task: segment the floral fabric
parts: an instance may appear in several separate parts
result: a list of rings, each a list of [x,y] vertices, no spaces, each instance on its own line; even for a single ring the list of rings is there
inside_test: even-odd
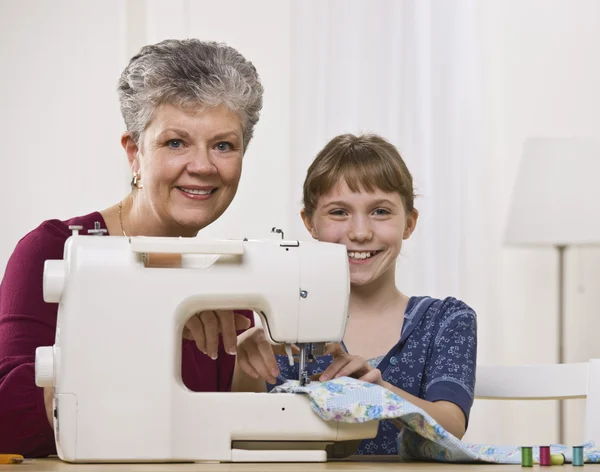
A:
[[[297,380],[291,380],[274,388],[271,393],[286,392],[304,394],[308,396],[312,410],[324,420],[351,423],[361,423],[374,420],[397,420],[392,424],[401,426],[395,432],[398,453],[400,460],[422,460],[444,462],[472,463],[480,462],[514,464],[521,464],[521,451],[519,447],[474,444],[463,442],[448,432],[423,410],[381,386],[346,377],[342,377],[325,382],[312,382],[302,387]],[[600,450],[592,443],[585,443],[584,448],[584,461],[590,463],[600,463]],[[551,453],[563,453],[566,463],[572,462],[572,448],[565,445],[551,445]],[[533,447],[533,462],[539,462],[539,447]]]

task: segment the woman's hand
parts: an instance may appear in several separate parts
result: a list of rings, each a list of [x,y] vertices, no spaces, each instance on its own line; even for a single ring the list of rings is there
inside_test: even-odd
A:
[[[278,365],[275,356],[274,346],[269,343],[265,336],[263,328],[255,327],[241,334],[238,338],[238,348],[237,363],[244,373],[253,379],[257,379],[261,378],[272,384],[275,384],[276,378],[280,373]]]
[[[252,322],[245,316],[229,310],[222,310],[220,311],[206,311],[198,313],[191,317],[186,323],[183,335],[184,338],[194,340],[199,350],[213,359],[217,359],[218,355],[219,334],[221,334],[225,351],[231,355],[236,355],[237,337],[237,331],[249,328]]]
[[[53,417],[53,407],[54,387],[43,387],[43,391],[44,401],[47,418],[51,427],[54,428]]]
[[[345,351],[339,343],[328,343],[323,354],[331,354],[333,359],[332,363],[321,373],[313,376],[316,380],[325,381],[344,376],[352,377],[367,382],[377,384],[382,384],[381,370],[371,367],[366,360],[359,356],[351,355]]]

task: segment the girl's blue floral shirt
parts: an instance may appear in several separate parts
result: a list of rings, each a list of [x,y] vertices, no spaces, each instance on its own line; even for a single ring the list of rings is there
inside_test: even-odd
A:
[[[398,343],[385,355],[368,361],[381,370],[383,379],[410,394],[431,402],[443,400],[454,403],[459,406],[465,415],[467,423],[474,396],[477,344],[477,328],[475,312],[463,302],[449,296],[442,300],[424,296],[410,298],[405,314],[403,324]],[[398,429],[390,420],[384,420],[380,422],[378,435],[375,439],[362,440],[356,454],[394,455],[398,453],[397,445]],[[276,356],[281,373],[275,385],[281,385],[286,379],[298,379],[298,365],[290,366],[286,356]],[[308,374],[312,375],[324,371],[332,361],[332,357],[328,355],[319,357],[308,365]],[[275,387],[267,384],[269,389]]]

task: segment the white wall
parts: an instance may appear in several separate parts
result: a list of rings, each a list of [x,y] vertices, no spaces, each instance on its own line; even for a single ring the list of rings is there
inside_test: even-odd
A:
[[[123,65],[122,6],[120,1],[88,2],[65,0],[59,2],[8,0],[0,3],[0,141],[3,147],[0,162],[0,194],[2,225],[0,236],[0,276],[17,240],[45,219],[70,217],[106,207],[120,199],[127,186],[126,162],[119,147],[119,134],[122,128],[116,97],[116,80]]]
[[[118,139],[123,129],[115,89],[120,71],[141,45],[170,37],[192,36],[229,42],[255,63],[265,86],[265,107],[246,158],[239,194],[221,220],[205,230],[205,235],[262,237],[275,225],[296,237],[305,237],[298,218],[299,187],[303,171],[292,159],[301,138],[292,138],[294,122],[311,117],[294,115],[299,84],[291,69],[291,1],[196,0],[148,1],[106,0],[102,2],[5,0],[0,5],[0,142],[4,145],[0,161],[0,199],[4,224],[0,239],[0,275],[17,240],[45,218],[63,218],[103,208],[120,200],[128,190],[129,173]],[[469,228],[470,246],[486,249],[488,283],[482,286],[477,273],[470,274],[464,289],[474,299],[485,290],[489,297],[478,313],[486,325],[486,344],[479,349],[487,363],[551,362],[555,360],[556,258],[552,250],[506,249],[502,244],[505,217],[523,140],[531,134],[600,134],[600,3],[593,0],[480,2],[480,38],[485,60],[482,87],[487,105],[484,137],[488,151],[480,159],[486,170],[485,195],[470,195],[469,209],[481,215]],[[592,335],[600,329],[597,313],[600,308],[600,249],[570,250],[567,257],[567,316],[572,319],[568,329],[568,360],[581,360],[600,355],[600,346]],[[473,411],[468,441],[514,444],[555,441],[555,406],[477,404]],[[580,408],[573,409],[569,425],[568,443],[580,442]],[[324,22],[322,17],[307,15],[306,24]],[[482,242],[480,228],[495,236]],[[537,415],[540,423],[533,427],[531,415]],[[315,120],[323,119],[315,109]]]

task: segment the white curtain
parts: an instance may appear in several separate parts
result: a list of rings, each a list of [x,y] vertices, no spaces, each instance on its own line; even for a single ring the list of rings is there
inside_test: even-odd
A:
[[[464,300],[478,312],[479,334],[479,361],[491,361],[495,347],[492,286],[495,282],[492,267],[493,251],[488,250],[499,238],[488,211],[486,187],[492,177],[484,164],[486,155],[486,112],[483,98],[484,64],[482,60],[480,12],[476,1],[449,2],[377,0],[367,2],[359,0],[294,1],[292,12],[292,177],[293,199],[298,213],[301,207],[301,188],[307,167],[326,142],[337,134],[371,132],[381,134],[398,147],[414,177],[419,196],[415,203],[421,214],[417,230],[405,246],[397,266],[398,287],[409,295],[455,296]],[[477,406],[477,415],[471,420],[470,431],[484,431],[487,405]],[[299,218],[293,220],[295,235],[308,237]]]
[[[308,166],[320,148],[336,134],[370,132],[381,134],[398,147],[413,174],[419,196],[415,203],[421,214],[417,231],[407,246],[398,266],[399,284],[411,293],[461,296],[469,293],[469,272],[472,252],[473,232],[480,232],[479,202],[467,197],[484,196],[481,174],[482,141],[482,116],[479,86],[480,65],[477,44],[476,2],[453,3],[439,2],[434,7],[427,1],[398,2],[393,0],[321,2],[317,1],[295,2],[293,10],[292,90],[293,100],[292,132],[294,201],[300,209],[301,186]],[[295,219],[295,231],[304,232],[300,218]]]

